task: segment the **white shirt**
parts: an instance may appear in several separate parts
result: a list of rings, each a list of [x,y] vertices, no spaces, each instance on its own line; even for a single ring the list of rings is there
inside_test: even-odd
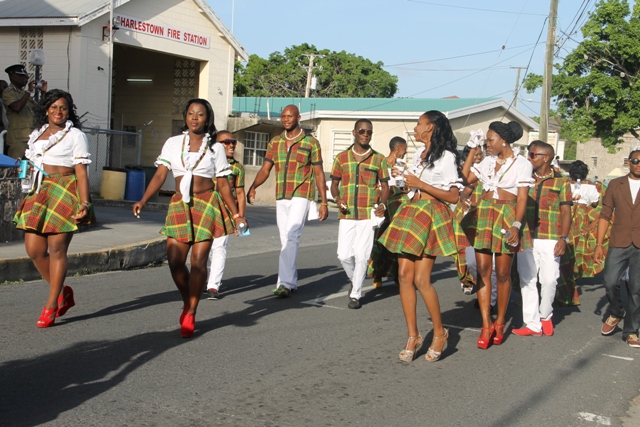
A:
[[[52,135],[47,139],[39,139],[49,126],[47,123],[39,129],[33,131],[30,135],[25,153],[25,157],[33,163],[35,171],[33,182],[35,185],[36,193],[39,192],[44,173],[44,165],[60,166],[73,168],[76,164],[89,164],[91,163],[87,137],[82,131],[74,127],[72,122],[68,120],[65,124],[65,128]]]
[[[208,133],[204,138],[198,152],[191,153],[189,140],[188,131],[184,131],[183,135],[178,135],[170,138],[165,142],[160,155],[154,163],[156,167],[163,165],[173,172],[174,177],[183,177],[180,183],[180,192],[182,195],[182,200],[187,204],[190,200],[190,192],[192,177],[194,175],[206,178],[221,177],[231,174],[231,168],[226,158],[226,154],[222,144],[214,143],[210,150],[208,146],[210,140]],[[201,157],[203,158],[197,163]]]
[[[580,183],[579,188],[577,183],[572,183],[571,186],[574,203],[589,205],[599,201],[600,195],[595,185],[591,184]],[[579,195],[580,197],[577,201],[575,199]]]
[[[532,175],[533,172],[531,163],[525,158],[516,153],[514,156],[506,160],[505,164],[501,165],[497,172],[495,170],[497,156],[487,156],[479,163],[472,166],[471,170],[482,184],[484,191],[493,191],[493,198],[498,200],[498,188],[502,189],[512,194],[517,195],[519,187],[532,187],[534,182]]]
[[[29,137],[28,146],[25,152],[25,157],[41,168],[43,164],[57,166],[72,167],[77,164],[89,164],[91,163],[87,137],[82,131],[74,127],[72,121],[67,121],[64,129],[51,136],[47,139],[39,139],[49,126],[48,124],[39,129],[32,132]]]
[[[409,172],[419,178],[421,181],[439,189],[448,190],[454,186],[462,189],[462,180],[458,174],[458,167],[455,160],[455,155],[446,149],[440,158],[434,162],[433,167],[427,167],[420,157],[422,152],[426,149],[424,146],[414,154],[413,163],[408,169]],[[408,195],[409,199],[412,199],[415,193],[420,191],[412,187]]]
[[[635,205],[636,198],[640,189],[640,180],[636,180],[629,178],[628,178],[630,186],[632,201]]]

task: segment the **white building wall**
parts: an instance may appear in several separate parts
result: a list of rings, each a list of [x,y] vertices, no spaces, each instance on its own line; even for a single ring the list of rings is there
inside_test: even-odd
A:
[[[231,110],[233,77],[232,73],[234,56],[233,50],[205,15],[199,11],[198,5],[191,1],[178,2],[167,0],[130,2],[120,7],[116,8],[115,12],[134,18],[145,20],[160,24],[166,24],[178,29],[186,30],[211,37],[209,49],[169,40],[159,37],[126,30],[117,30],[114,37],[115,43],[121,43],[205,62],[201,71],[200,96],[208,100],[214,109],[216,120],[216,127],[221,128],[226,127],[226,119]],[[100,19],[101,25],[106,25],[107,20]]]

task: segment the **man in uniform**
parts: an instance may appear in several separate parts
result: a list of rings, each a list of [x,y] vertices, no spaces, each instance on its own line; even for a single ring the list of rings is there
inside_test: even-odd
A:
[[[554,156],[553,146],[538,140],[530,143],[528,156],[533,168],[534,186],[529,189],[525,218],[527,225],[524,233],[529,233],[533,241],[532,247],[517,253],[517,259],[521,290],[524,327],[511,330],[515,334],[521,336],[551,336],[554,332],[552,317],[553,311],[552,304],[555,298],[557,282],[560,272],[560,257],[564,254],[569,238],[571,223],[572,194],[569,178],[557,177],[551,166]],[[539,294],[537,287],[538,281],[542,287]]]
[[[9,123],[8,132],[5,139],[5,145],[8,145],[7,155],[14,158],[23,157],[26,149],[26,145],[29,135],[32,130],[35,111],[36,103],[31,96],[32,91],[40,90],[43,94],[47,88],[47,83],[43,81],[39,82],[43,84],[37,86],[35,81],[28,82],[28,75],[23,65],[17,64],[4,69],[9,77],[10,83],[9,87],[2,93],[2,99]],[[28,83],[28,90],[23,89]]]
[[[367,266],[374,240],[375,230],[374,218],[371,217],[371,209],[375,209],[374,215],[380,218],[384,217],[389,190],[388,184],[389,174],[383,155],[373,150],[370,144],[373,132],[371,120],[361,119],[355,122],[353,133],[355,142],[346,150],[338,154],[334,160],[331,176],[332,180],[331,193],[340,210],[337,255],[351,284],[349,295],[348,309],[359,309],[363,283],[367,270]],[[380,202],[376,204],[378,195],[376,190],[381,186]]]
[[[311,203],[315,203],[314,181],[322,200],[318,219],[322,221],[327,218],[328,212],[325,183],[320,144],[314,137],[305,134],[299,125],[300,116],[298,108],[294,105],[289,105],[282,111],[281,120],[284,132],[271,140],[268,146],[264,162],[247,193],[247,201],[252,205],[256,194],[256,189],[268,179],[271,170],[275,165],[276,175],[276,195],[277,223],[282,247],[280,252],[277,282],[273,294],[284,299],[297,289],[297,273],[296,262],[300,238]]]

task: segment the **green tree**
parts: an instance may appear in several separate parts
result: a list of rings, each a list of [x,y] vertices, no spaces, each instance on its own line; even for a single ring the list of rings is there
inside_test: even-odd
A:
[[[314,59],[314,66],[322,67],[312,71],[317,80],[317,88],[313,93],[313,97],[336,97],[389,98],[394,96],[397,91],[398,78],[382,69],[383,62],[375,63],[365,58],[344,51],[334,52],[327,50],[318,50],[314,45],[304,44],[284,49],[284,53],[276,52],[270,54],[268,60],[252,54],[245,66],[237,61],[235,67],[234,96],[304,97],[307,80],[308,54],[323,55]]]
[[[638,79],[640,70],[640,1],[635,3],[632,10],[626,0],[600,0],[589,19],[582,28],[583,41],[565,58],[563,63],[555,66],[557,74],[553,76],[551,93],[556,99],[558,114],[564,119],[561,130],[562,136],[572,142],[586,142],[592,137],[600,138],[604,146],[613,152],[627,132],[640,139],[636,129],[640,126],[640,83]],[[537,75],[527,75],[524,86],[530,93],[541,85],[541,77]]]

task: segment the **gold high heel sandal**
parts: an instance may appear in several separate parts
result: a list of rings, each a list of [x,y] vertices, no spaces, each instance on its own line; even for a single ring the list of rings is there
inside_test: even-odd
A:
[[[430,346],[425,356],[425,359],[430,362],[434,362],[440,359],[442,352],[446,349],[448,336],[448,329],[445,328],[445,334],[439,337],[434,336],[433,341],[431,346],[439,340],[444,339],[445,341],[443,346],[440,351],[436,351]]]
[[[423,343],[423,340],[420,334],[416,336],[409,336],[408,339],[407,344],[404,349],[400,352],[399,357],[401,361],[409,363],[413,361],[417,352],[418,352],[421,347]],[[412,339],[416,340],[415,345],[413,350],[408,350],[407,348],[409,344]]]

